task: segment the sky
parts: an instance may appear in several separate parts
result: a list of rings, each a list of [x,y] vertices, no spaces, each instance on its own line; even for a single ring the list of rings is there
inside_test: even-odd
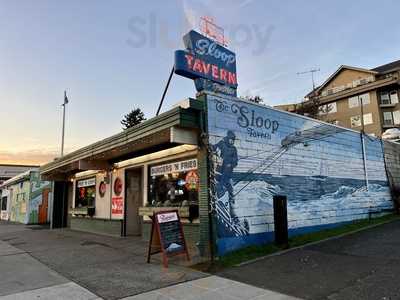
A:
[[[69,102],[66,112],[65,148],[67,153],[121,131],[120,119],[132,109],[140,107],[148,119],[154,116],[173,63],[174,50],[183,49],[182,37],[190,28],[198,29],[200,16],[211,16],[225,31],[230,49],[236,52],[237,60],[238,95],[260,95],[269,106],[300,101],[312,87],[310,74],[300,75],[296,73],[314,69],[321,69],[315,75],[316,84],[321,83],[342,64],[370,68],[400,59],[400,33],[396,22],[400,8],[400,2],[388,0],[374,1],[261,0],[202,0],[141,1],[71,0],[67,1],[35,0],[0,0],[0,163],[25,163],[44,164],[59,155],[61,142],[62,108],[64,89],[68,94]],[[174,76],[164,102],[163,111],[185,98],[196,96],[193,82],[186,78]]]

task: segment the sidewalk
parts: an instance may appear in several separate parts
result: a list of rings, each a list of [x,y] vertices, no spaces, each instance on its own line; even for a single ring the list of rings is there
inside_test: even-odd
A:
[[[71,281],[83,287],[99,297],[110,300],[119,299],[129,296],[143,293],[187,281],[198,279],[209,275],[177,264],[180,258],[171,259],[168,269],[164,269],[159,258],[156,254],[149,265],[146,261],[147,244],[138,237],[120,238],[73,231],[67,229],[61,230],[50,230],[39,227],[0,223],[0,240],[13,247],[26,256],[32,259],[42,267],[48,268],[60,276],[55,276],[56,280],[51,277],[36,285],[26,287],[26,290],[61,284]],[[27,274],[22,270],[13,270],[11,261],[7,277],[19,272],[19,276],[23,279],[23,283],[36,280],[34,270]],[[18,283],[8,282],[0,285],[0,295],[19,292],[24,290],[11,290],[7,287],[13,284],[18,287]],[[12,259],[12,257],[1,256],[6,261]],[[0,263],[0,269],[3,269],[3,263]],[[14,281],[18,281],[17,277]]]
[[[21,225],[10,225],[0,224],[0,300],[61,299],[87,300],[102,299],[162,300],[198,300],[203,299],[214,300],[289,300],[296,299],[291,297],[227,279],[198,272],[178,266],[170,265],[170,269],[164,269],[159,262],[152,264],[146,264],[141,256],[135,259],[126,253],[126,249],[132,250],[132,245],[123,245],[127,240],[115,239],[93,235],[76,235],[77,233],[66,231],[62,233],[56,231],[42,230],[33,230]],[[80,255],[80,259],[73,263],[72,257]],[[112,261],[103,261],[105,256],[111,256]]]
[[[184,283],[161,289],[138,295],[126,298],[123,300],[196,300],[201,300],[205,299],[210,300],[293,300],[300,299],[271,291],[255,287],[235,281],[216,276],[208,277]]]
[[[96,295],[83,288],[67,279],[44,265],[24,252],[12,246],[5,242],[0,241],[0,270],[1,274],[0,287],[0,299],[4,300],[13,299],[33,299],[37,298],[44,299],[79,299],[86,300],[99,299]]]

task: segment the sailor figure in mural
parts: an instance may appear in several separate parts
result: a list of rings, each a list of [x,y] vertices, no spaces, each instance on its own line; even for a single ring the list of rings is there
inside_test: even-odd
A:
[[[214,150],[217,156],[216,180],[219,183],[217,187],[217,197],[220,198],[227,192],[229,197],[229,210],[232,218],[236,217],[233,207],[235,203],[234,197],[232,177],[233,173],[233,169],[238,165],[238,159],[237,150],[234,144],[236,138],[234,133],[229,130],[226,137],[221,140],[214,146]]]
[[[228,129],[226,136],[213,146],[212,147],[216,165],[215,166],[215,175],[216,187],[215,191],[218,209],[223,210],[223,214],[225,217],[225,221],[231,228],[236,234],[248,234],[248,224],[246,220],[244,220],[244,224],[241,224],[237,215],[236,211],[233,177],[233,170],[238,164],[238,153],[234,144],[236,139],[234,132]],[[222,201],[220,199],[224,197],[227,193],[228,201],[226,205],[222,205]]]

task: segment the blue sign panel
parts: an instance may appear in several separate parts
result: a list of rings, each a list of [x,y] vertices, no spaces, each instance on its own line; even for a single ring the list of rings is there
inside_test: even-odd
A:
[[[343,128],[229,97],[207,95],[208,134],[211,153],[210,183],[211,203],[216,213],[217,223],[217,243],[218,253],[222,255],[233,250],[253,244],[272,242],[274,235],[273,196],[278,194],[287,196],[287,205],[289,234],[293,235],[313,231],[358,219],[368,218],[371,211],[382,213],[393,207],[385,169],[380,139],[369,137],[364,138],[366,152],[364,157],[360,134]],[[363,159],[366,159],[367,177],[365,172]]]
[[[195,80],[200,79],[205,79],[195,84],[198,89],[207,89],[215,87],[210,82],[219,84],[227,88],[221,88],[221,91],[226,91],[226,93],[231,94],[237,89],[236,62],[236,54],[212,40],[193,30],[184,36],[184,43],[187,50],[179,50],[175,51],[175,73]]]

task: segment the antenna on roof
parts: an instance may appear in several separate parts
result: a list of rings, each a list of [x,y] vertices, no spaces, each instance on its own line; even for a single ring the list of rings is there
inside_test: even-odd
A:
[[[318,69],[312,69],[307,71],[301,72],[297,72],[297,75],[301,75],[311,73],[312,82],[313,90],[314,92],[315,90],[315,84],[314,77],[314,73],[320,71],[319,67]]]

